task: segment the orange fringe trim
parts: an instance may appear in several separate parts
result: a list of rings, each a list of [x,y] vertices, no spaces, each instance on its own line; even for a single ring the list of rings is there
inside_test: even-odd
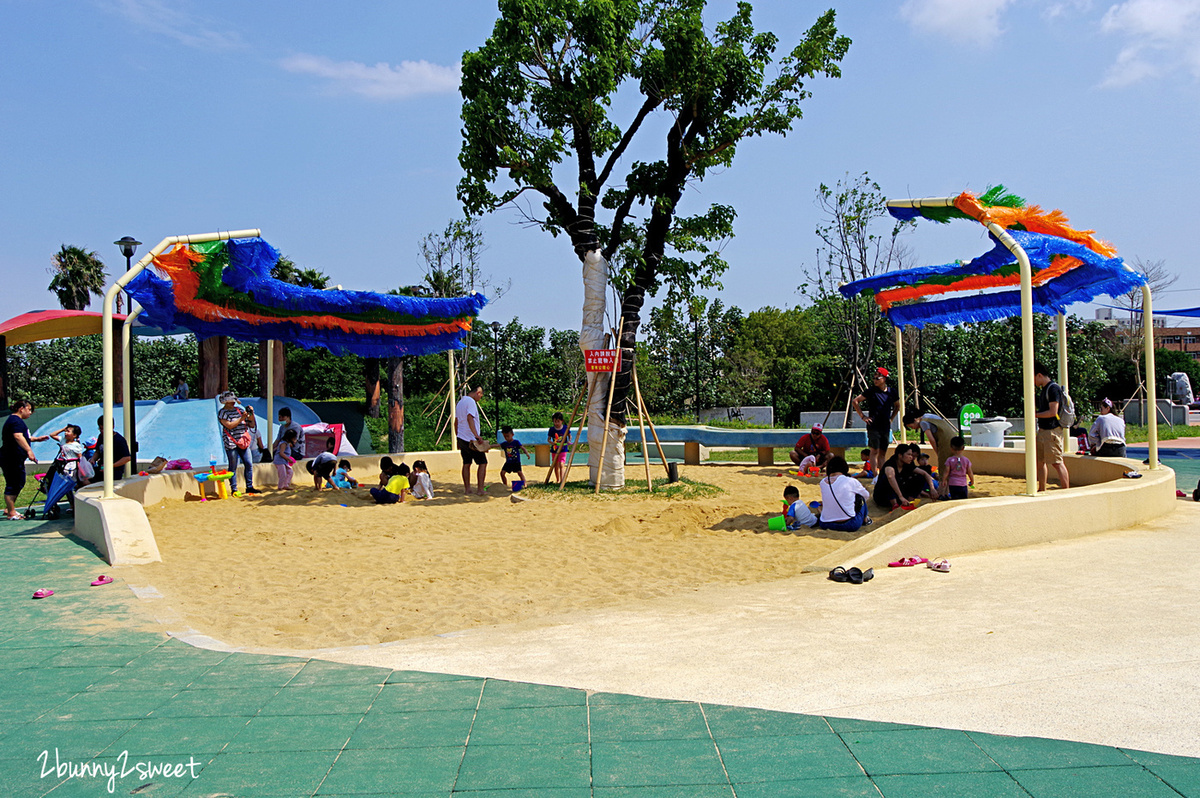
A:
[[[183,245],[177,245],[171,252],[155,257],[155,263],[170,279],[177,309],[210,323],[230,319],[242,320],[254,325],[288,323],[311,329],[337,329],[350,334],[413,337],[446,333],[455,333],[472,330],[471,318],[459,319],[452,322],[423,325],[395,325],[354,322],[331,315],[316,315],[288,318],[275,317],[224,308],[197,298],[200,277],[191,269],[191,264],[203,261],[205,256]]]
[[[981,290],[989,288],[1016,286],[1020,284],[1020,274],[1006,276],[980,275],[969,276],[951,284],[931,284],[908,286],[882,291],[875,295],[875,300],[882,311],[886,312],[895,302],[929,296],[969,290]],[[1079,259],[1071,256],[1064,256],[1054,260],[1050,266],[1032,275],[1032,286],[1038,286],[1084,264]]]
[[[972,193],[964,192],[956,198],[954,207],[983,224],[994,223],[1006,229],[1018,223],[1031,232],[1057,236],[1078,243],[1107,258],[1116,257],[1117,251],[1113,244],[1094,238],[1094,230],[1077,230],[1069,226],[1069,220],[1060,210],[1046,211],[1035,205],[1022,208],[1012,208],[1000,206],[984,207]]]

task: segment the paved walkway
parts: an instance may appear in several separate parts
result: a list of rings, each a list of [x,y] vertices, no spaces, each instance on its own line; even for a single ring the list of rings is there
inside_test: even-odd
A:
[[[995,617],[1022,614],[1039,641],[1062,639],[1049,650],[1026,650],[1035,670],[1050,672],[1094,615],[1108,614],[1106,636],[1144,642],[1143,625],[1175,643],[1177,663],[1195,663],[1195,622],[1183,629],[1141,614],[1155,601],[1134,601],[1156,582],[1196,582],[1194,551],[1179,552],[1142,574],[1142,562],[1104,562],[1115,598],[1107,609],[1083,607],[1095,594],[1074,595],[1078,573],[1092,565],[1051,552],[1034,559],[1024,587],[1066,582],[1063,592],[1031,595],[1017,607],[998,583],[1013,552],[962,558],[950,575],[913,571],[887,573],[859,588],[804,577],[737,595],[697,594],[696,613],[667,614],[661,623],[631,607],[620,616],[636,623],[626,632],[602,629],[583,617],[543,630],[542,646],[527,638],[504,655],[502,638],[534,631],[494,629],[436,640],[459,650],[428,653],[429,640],[370,650],[406,659],[445,657],[464,666],[431,670],[342,664],[319,659],[204,650],[168,638],[155,618],[158,599],[140,600],[123,584],[88,587],[105,564],[53,524],[11,523],[0,529],[0,614],[0,794],[7,796],[327,796],[380,795],[581,798],[828,796],[1200,796],[1200,760],[1121,747],[969,731],[852,719],[879,713],[850,694],[833,711],[799,714],[726,705],[768,702],[772,684],[786,696],[803,684],[859,686],[884,672],[891,687],[939,683],[947,690],[932,715],[938,721],[960,706],[971,712],[990,702],[998,719],[1005,703],[961,689],[957,681],[975,666],[957,661],[984,646],[984,671],[1017,667],[1001,652],[1022,647],[1014,641],[986,648],[1014,631],[1001,621],[977,629],[969,646],[957,616],[975,617],[989,604]],[[1172,708],[1159,703],[1158,684],[1136,669],[1126,675],[1126,693],[1173,717]],[[519,670],[566,678],[563,663],[579,656],[576,688],[494,678]],[[781,641],[790,636],[812,643],[805,627],[841,629],[823,648],[782,656]],[[1063,683],[1045,678],[1043,716],[1062,712]],[[811,602],[780,606],[773,587]],[[1175,597],[1180,606],[1196,607],[1193,586]],[[942,609],[914,624],[912,606]],[[1175,698],[1195,702],[1193,677]],[[1053,602],[1067,602],[1086,615],[1072,618]],[[29,599],[39,586],[56,589],[49,599]],[[910,659],[924,647],[941,652],[935,659]],[[1155,547],[1143,536],[1122,550]],[[1108,693],[1095,696],[1095,710],[1105,713]],[[683,628],[662,641],[652,636],[681,624]],[[1080,661],[1096,653],[1094,641],[1086,641]],[[629,684],[625,693],[605,687],[606,683]],[[694,648],[671,652],[692,637]]]

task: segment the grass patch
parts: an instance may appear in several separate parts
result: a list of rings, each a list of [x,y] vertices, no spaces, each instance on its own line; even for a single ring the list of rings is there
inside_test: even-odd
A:
[[[678,483],[669,484],[664,479],[654,481],[654,493],[648,492],[646,480],[627,479],[624,487],[615,490],[604,489],[597,495],[586,479],[569,481],[561,490],[557,485],[530,484],[521,493],[531,499],[547,499],[561,501],[583,501],[588,500],[605,501],[619,498],[623,500],[642,498],[647,499],[687,500],[706,498],[721,495],[726,491],[715,485],[681,477]]]
[[[1185,425],[1176,425],[1172,427],[1164,423],[1158,423],[1158,441],[1195,437],[1200,436],[1200,427],[1192,427]],[[1126,424],[1126,443],[1144,443],[1149,441],[1149,425],[1138,425]]]

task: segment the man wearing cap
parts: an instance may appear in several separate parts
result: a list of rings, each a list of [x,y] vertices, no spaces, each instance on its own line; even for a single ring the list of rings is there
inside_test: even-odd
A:
[[[822,468],[832,455],[831,454],[829,439],[823,435],[823,425],[819,423],[812,425],[810,433],[803,435],[797,442],[793,451],[788,454],[791,460],[795,465],[805,468],[804,462],[806,458],[812,457],[811,465]]]
[[[873,473],[879,474],[881,469],[891,437],[891,427],[899,407],[899,397],[896,388],[888,384],[887,378],[889,374],[887,368],[881,367],[876,370],[871,388],[853,399],[852,404],[854,410],[866,424]],[[866,412],[861,408],[865,403]]]

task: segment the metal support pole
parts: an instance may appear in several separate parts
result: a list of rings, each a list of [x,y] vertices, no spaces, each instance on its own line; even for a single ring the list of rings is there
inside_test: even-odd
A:
[[[122,367],[123,405],[123,429],[129,448],[131,457],[130,466],[127,472],[130,476],[138,474],[138,450],[136,432],[136,404],[134,396],[133,375],[133,335],[132,330],[135,319],[143,311],[139,304],[129,298],[130,312],[122,325]]]
[[[115,342],[112,327],[113,305],[117,293],[150,264],[155,257],[171,246],[180,243],[196,243],[243,238],[259,237],[261,231],[255,229],[196,235],[166,237],[145,255],[128,271],[110,286],[105,295],[102,307],[103,422],[102,429],[103,463],[103,499],[114,498],[112,469],[113,423],[113,409],[115,394],[113,382],[115,377],[112,361]]]
[[[1031,267],[1027,254],[1008,232],[995,223],[989,223],[987,227],[994,237],[1016,256],[1020,269],[1020,281],[1022,347],[1023,395],[1025,431],[1025,457],[1026,495],[1037,496],[1035,392],[1033,377],[1034,360],[1033,312]]]
[[[266,445],[268,452],[273,452],[275,414],[274,409],[274,340],[266,340],[266,380],[267,428]]]
[[[1158,442],[1157,425],[1158,419],[1153,326],[1151,288],[1147,285],[1142,285],[1143,307],[1142,306],[1144,334],[1147,401],[1149,405],[1148,456],[1150,470],[1157,470],[1160,466],[1158,456]]]
[[[899,413],[901,421],[899,434],[901,443],[907,442],[906,429],[903,421],[906,414],[906,394],[904,378],[903,335],[901,326],[894,326],[896,346],[896,367],[898,375]]]
[[[1066,319],[1064,314],[1060,313],[1056,315],[1057,331],[1058,371],[1058,383],[1064,391],[1069,391],[1068,385],[1069,381],[1069,370]]]

